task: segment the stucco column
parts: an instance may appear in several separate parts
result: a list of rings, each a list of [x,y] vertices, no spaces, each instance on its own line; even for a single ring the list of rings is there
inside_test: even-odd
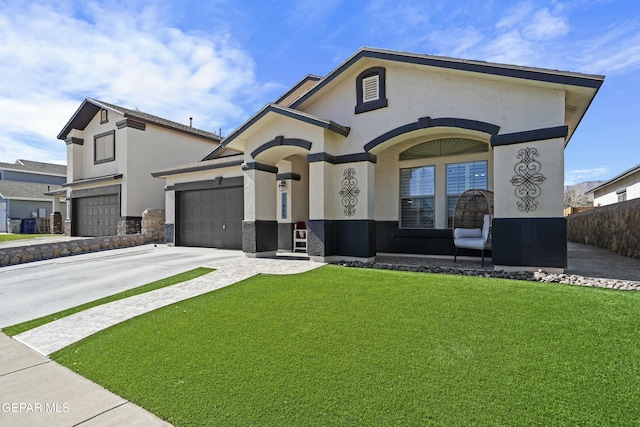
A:
[[[277,187],[276,178],[277,170],[275,166],[256,163],[243,164],[244,178],[244,219],[242,225],[242,233],[243,237],[242,248],[246,255],[251,257],[274,256],[278,248],[278,223],[276,217],[276,195]]]
[[[494,216],[492,232],[493,240],[492,246],[493,262],[497,269],[534,270],[540,268],[550,271],[563,271],[567,266],[566,223],[563,212],[564,170],[564,137],[522,141],[517,140],[494,144]]]
[[[164,242],[170,245],[173,245],[175,241],[175,209],[176,211],[175,201],[176,199],[174,190],[166,190],[165,193],[165,213],[164,236]]]
[[[338,160],[333,162],[325,161],[312,162],[309,166],[309,186],[310,190],[309,209],[310,214],[308,252],[313,259],[328,261],[340,259],[369,261],[374,259],[376,251],[376,239],[374,215],[374,163],[370,161],[342,162]]]

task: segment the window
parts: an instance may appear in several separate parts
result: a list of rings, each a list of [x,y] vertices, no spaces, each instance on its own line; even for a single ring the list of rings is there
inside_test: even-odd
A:
[[[487,161],[475,161],[471,162],[447,164],[446,169],[447,212],[448,220],[448,227],[452,227],[452,222],[455,205],[460,195],[465,191],[471,189],[488,189],[488,182]]]
[[[380,67],[373,67],[362,72],[356,79],[356,102],[355,113],[358,114],[377,109],[387,107],[388,103],[386,96],[386,72],[384,68]]]
[[[115,130],[107,133],[102,134],[94,136],[94,164],[98,164],[115,160]]]
[[[617,196],[618,202],[622,202],[627,200],[627,194],[626,187],[624,190],[618,191],[616,192]]]
[[[100,118],[101,118],[100,122],[101,124],[109,122],[108,121],[108,110],[104,109],[101,109],[100,114]]]
[[[425,166],[421,167],[400,169],[401,219],[401,227],[408,228],[434,228],[435,210],[435,166]]]

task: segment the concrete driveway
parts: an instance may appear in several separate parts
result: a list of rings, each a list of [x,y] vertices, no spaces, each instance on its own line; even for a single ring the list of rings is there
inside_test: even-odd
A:
[[[128,248],[105,251],[0,268],[0,328],[36,318],[139,286],[202,266],[218,263],[222,260],[244,257],[241,251],[201,248],[177,247],[153,244]]]

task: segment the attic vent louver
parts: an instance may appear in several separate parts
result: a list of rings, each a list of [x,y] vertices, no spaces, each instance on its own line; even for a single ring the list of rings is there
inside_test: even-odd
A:
[[[374,75],[369,77],[362,79],[363,91],[363,102],[367,102],[374,101],[379,99],[379,75]]]

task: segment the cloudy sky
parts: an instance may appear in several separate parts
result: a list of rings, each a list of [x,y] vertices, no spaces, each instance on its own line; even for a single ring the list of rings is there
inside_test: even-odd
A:
[[[65,162],[66,144],[55,138],[86,96],[185,123],[193,116],[196,128],[229,133],[265,104],[274,100],[308,73],[325,75],[363,46],[607,75],[605,82],[566,150],[566,184],[609,178],[640,163],[640,139],[637,129],[640,107],[640,3],[636,0],[456,0],[321,0],[222,0],[146,1],[0,0],[0,162],[12,162],[19,158],[43,161]]]

